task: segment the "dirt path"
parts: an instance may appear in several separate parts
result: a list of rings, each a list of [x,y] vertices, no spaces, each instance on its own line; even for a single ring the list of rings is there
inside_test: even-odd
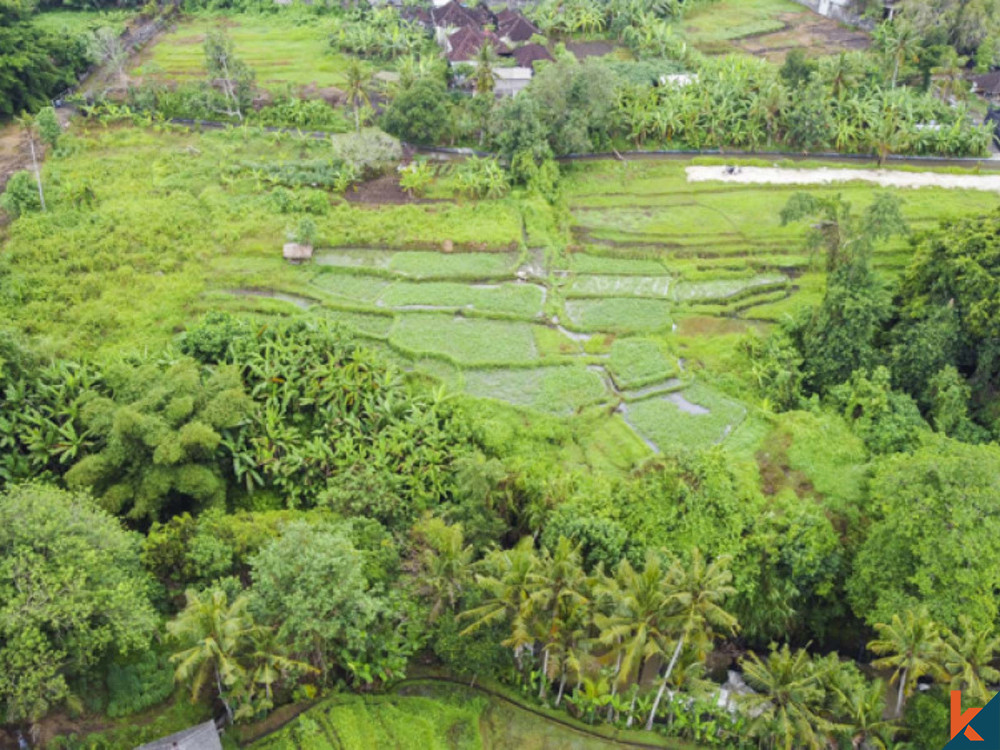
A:
[[[16,123],[10,123],[0,127],[0,193],[2,193],[11,174],[19,170],[23,169],[29,158],[24,147],[22,131]]]
[[[820,185],[860,181],[873,183],[885,187],[908,188],[936,187],[950,189],[965,189],[1000,192],[1000,175],[961,175],[926,172],[908,172],[887,170],[841,169],[832,168],[804,169],[741,167],[731,173],[726,166],[688,166],[685,170],[689,182],[701,182],[714,181],[741,184],[808,185]]]

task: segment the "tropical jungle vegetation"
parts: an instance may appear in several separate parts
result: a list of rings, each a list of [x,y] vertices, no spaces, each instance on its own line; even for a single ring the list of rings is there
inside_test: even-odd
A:
[[[472,65],[447,66],[430,32],[407,9],[189,0],[182,7],[0,4],[0,144],[5,188],[0,198],[0,741],[60,748],[129,748],[211,718],[228,727],[224,743],[268,748],[616,746],[632,741],[668,748],[940,748],[949,740],[948,691],[982,707],[1000,683],[1000,446],[1000,219],[989,161],[886,170],[924,185],[886,189],[864,180],[895,155],[984,156],[992,143],[963,71],[991,68],[995,14],[989,3],[902,2],[891,21],[871,6],[871,48],[826,55],[702,51],[691,20],[728,12],[725,2],[545,1],[527,11],[553,53],[518,96],[495,97],[500,58],[486,46]],[[870,157],[848,182],[767,184],[725,179],[763,168],[806,177],[826,150]],[[810,161],[710,154],[665,160],[633,159],[628,150],[728,148],[808,153]],[[783,0],[755,0],[742,9],[746,41],[797,9]],[[312,255],[305,263],[284,261],[285,243]],[[605,56],[575,55],[581,44],[606,46]],[[421,147],[476,149],[460,159]],[[693,181],[689,169],[716,169],[713,180]],[[587,162],[566,157],[591,151],[615,155]]]

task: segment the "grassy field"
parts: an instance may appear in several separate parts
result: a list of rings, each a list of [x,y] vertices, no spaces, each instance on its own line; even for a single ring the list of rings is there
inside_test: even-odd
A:
[[[683,26],[686,37],[693,45],[706,54],[748,53],[764,57],[779,63],[790,49],[801,49],[813,56],[838,53],[844,50],[866,48],[870,42],[864,31],[848,29],[835,21],[823,17],[790,0],[720,0],[698,6],[685,16]]]
[[[500,200],[471,201],[456,196],[447,176],[432,186],[433,204],[365,205],[328,193],[314,218],[319,235],[314,262],[293,267],[280,259],[286,233],[300,219],[250,174],[234,173],[225,165],[266,159],[277,162],[324,158],[330,145],[286,135],[237,130],[201,134],[180,129],[113,126],[71,133],[64,152],[44,165],[50,211],[20,218],[2,230],[0,315],[30,335],[51,355],[117,356],[139,347],[160,347],[192,320],[213,309],[261,316],[322,315],[343,323],[397,365],[491,404],[560,420],[573,436],[565,461],[626,469],[651,451],[721,444],[751,459],[778,430],[754,404],[739,343],[748,333],[821,300],[825,282],[821,263],[803,250],[806,221],[782,227],[777,214],[796,188],[686,182],[685,161],[597,162],[567,167],[562,183],[570,228],[559,235],[562,214],[537,199],[516,194]],[[928,229],[944,218],[993,211],[998,199],[990,193],[925,188],[898,192],[913,231]],[[874,265],[888,281],[903,269],[911,252],[906,239],[878,247]],[[788,425],[787,466],[808,473],[815,487],[823,485],[816,456],[804,455]],[[861,210],[876,194],[868,183],[806,188],[817,195],[840,194]],[[533,237],[546,237],[547,251],[532,246]],[[77,197],[86,187],[94,197],[84,204]]]
[[[339,27],[339,20],[328,16],[271,14],[266,16],[238,15],[203,16],[184,20],[143,53],[135,65],[144,71],[174,81],[201,80],[205,75],[203,43],[206,35],[211,29],[225,29],[233,41],[236,54],[256,71],[258,85],[271,90],[279,90],[286,85],[295,88],[311,85],[321,88],[333,87],[342,88],[346,82],[346,68],[349,58],[330,47],[329,38]]]
[[[792,0],[721,0],[696,9],[685,16],[684,28],[690,40],[697,45],[702,45],[742,38],[752,35],[776,31],[784,27],[784,23],[777,17],[782,14],[795,13],[804,13],[803,8]]]
[[[135,15],[135,11],[124,9],[113,10],[46,10],[32,16],[32,23],[37,26],[46,30],[59,33],[65,32],[73,35],[91,32],[103,27],[111,28],[116,34],[121,34],[125,29],[127,22]]]

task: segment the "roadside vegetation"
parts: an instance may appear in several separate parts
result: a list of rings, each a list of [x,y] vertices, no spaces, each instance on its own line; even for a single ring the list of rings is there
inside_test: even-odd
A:
[[[946,7],[946,38],[920,25],[921,4],[876,28],[871,49],[813,58],[746,54],[741,44],[781,31],[805,12],[772,0],[753,0],[710,32],[704,21],[732,3],[542,3],[530,12],[558,59],[540,67],[527,90],[507,99],[485,96],[491,80],[489,54],[471,74],[476,95],[460,91],[428,34],[394,10],[247,3],[238,7],[188,7],[143,49],[131,53],[114,46],[160,10],[11,9],[0,13],[0,35],[81,50],[78,68],[100,64],[75,97],[76,113],[45,105],[67,76],[9,88],[0,74],[21,167],[12,170],[0,201],[0,744],[24,737],[64,750],[131,747],[213,717],[230,724],[225,742],[267,748],[629,746],[665,747],[938,748],[948,740],[948,690],[984,706],[999,679],[997,195],[980,167],[908,167],[921,171],[914,189],[884,188],[860,180],[824,185],[821,161],[721,156],[590,161],[559,158],[589,150],[732,148],[891,154],[984,155],[991,137],[963,100],[963,87],[949,78],[949,52],[985,61],[978,39]],[[747,184],[736,179],[758,167],[799,171],[803,184]],[[472,146],[487,153],[465,159],[438,158],[412,144]],[[610,45],[615,51],[580,63],[574,43]],[[963,190],[933,185],[949,172],[972,180]]]

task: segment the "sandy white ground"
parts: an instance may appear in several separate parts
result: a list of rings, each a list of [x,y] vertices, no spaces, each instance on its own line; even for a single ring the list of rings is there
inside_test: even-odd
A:
[[[805,169],[742,167],[736,172],[728,174],[725,166],[688,166],[685,171],[689,182],[717,181],[746,184],[808,185],[861,181],[874,183],[886,187],[911,188],[932,187],[1000,192],[1000,174],[970,175],[945,174],[930,172],[908,172],[884,170],[843,169],[831,168]]]

